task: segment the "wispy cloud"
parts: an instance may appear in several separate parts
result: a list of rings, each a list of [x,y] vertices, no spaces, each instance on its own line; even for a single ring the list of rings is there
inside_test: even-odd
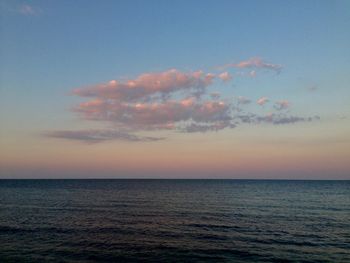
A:
[[[204,124],[191,123],[188,125],[182,128],[180,131],[188,133],[199,132],[218,131],[228,127],[230,128],[234,128],[235,126],[235,124],[234,124],[229,121],[218,121],[218,122],[210,124],[202,123]]]
[[[238,68],[242,69],[246,68],[251,69],[265,69],[272,70],[278,73],[282,70],[282,65],[269,63],[265,61],[259,57],[254,57],[247,60],[236,63],[231,63],[218,67],[223,70],[229,68]],[[254,71],[250,71],[250,75],[256,76],[256,71],[252,70]]]
[[[156,137],[150,137],[138,136],[124,132],[116,130],[77,130],[73,131],[65,130],[61,130],[63,131],[58,131],[46,132],[44,135],[48,137],[57,138],[61,138],[81,141],[89,143],[96,143],[108,140],[113,140],[132,141],[136,142],[145,141],[156,141],[161,140],[164,138]]]
[[[281,110],[288,109],[290,106],[290,102],[286,100],[283,100],[275,102],[274,107],[277,110]]]
[[[288,115],[286,111],[280,111],[289,107],[289,101],[277,101],[271,108],[272,113],[268,116],[243,110],[243,107],[250,103],[251,99],[239,95],[233,99],[223,97],[218,93],[210,91],[210,87],[222,84],[221,80],[225,82],[233,78],[227,71],[216,74],[201,71],[185,72],[175,69],[162,72],[144,73],[135,78],[124,81],[114,80],[104,83],[73,90],[72,94],[81,97],[86,97],[91,99],[76,106],[72,110],[79,115],[82,119],[103,122],[116,129],[65,131],[53,131],[45,134],[50,137],[84,141],[90,143],[111,140],[138,141],[154,141],[164,139],[159,137],[146,137],[135,135],[143,131],[167,130],[188,133],[218,131],[224,129],[231,129],[242,123],[257,124],[261,123],[282,124],[310,121],[315,119]],[[277,65],[264,62],[259,59],[251,59],[234,65],[239,68],[267,68],[276,70],[281,68]],[[266,97],[262,97],[257,100],[258,105],[264,105],[270,100]]]
[[[283,113],[270,113],[266,115],[260,115],[252,113],[248,114],[242,115],[238,115],[237,118],[241,120],[244,123],[255,124],[266,123],[270,123],[275,125],[290,124],[296,123],[299,122],[309,122],[317,120],[321,119],[320,118],[319,116],[307,117],[303,117],[297,116],[287,115]]]
[[[28,4],[23,4],[18,7],[17,12],[23,15],[33,16],[34,15],[38,15],[41,11],[40,9],[32,6]]]

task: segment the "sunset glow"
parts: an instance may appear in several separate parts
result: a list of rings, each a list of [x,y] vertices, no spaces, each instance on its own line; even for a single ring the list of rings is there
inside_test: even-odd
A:
[[[203,178],[350,179],[350,48],[350,6],[348,1],[301,1],[290,7],[291,2],[267,1],[253,1],[255,8],[243,2],[227,1],[198,3],[194,1],[149,1],[103,1],[96,6],[93,1],[75,2],[65,5],[49,1],[35,1],[31,4],[6,0],[1,7],[2,40],[0,45],[1,57],[0,122],[0,178]]]

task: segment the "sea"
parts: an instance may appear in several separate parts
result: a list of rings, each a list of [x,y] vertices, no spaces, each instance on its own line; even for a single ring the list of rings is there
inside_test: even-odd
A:
[[[256,262],[350,262],[350,181],[249,180],[106,180],[0,180],[0,262]]]

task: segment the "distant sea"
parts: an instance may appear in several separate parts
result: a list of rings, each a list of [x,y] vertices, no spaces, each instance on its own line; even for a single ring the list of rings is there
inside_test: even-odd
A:
[[[0,180],[0,262],[257,262],[350,262],[350,181],[307,181],[263,180]]]

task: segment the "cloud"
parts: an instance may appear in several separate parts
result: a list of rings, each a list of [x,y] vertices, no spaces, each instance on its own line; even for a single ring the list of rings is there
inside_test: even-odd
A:
[[[284,124],[290,124],[298,122],[310,122],[314,120],[319,120],[319,118],[318,116],[314,117],[310,117],[304,118],[306,117],[290,116],[278,116],[274,118],[273,119],[272,123],[277,125]]]
[[[218,77],[224,81],[225,82],[227,82],[232,79],[232,76],[227,71],[225,72],[224,72],[218,75]]]
[[[108,99],[112,99],[120,101],[127,101],[131,102],[136,101],[143,101],[146,99],[152,99],[152,96],[158,95],[165,98],[168,95],[178,91],[192,92],[194,94],[202,94],[207,86],[211,85],[213,80],[216,76],[214,74],[210,73],[205,74],[201,71],[190,72],[188,73],[181,72],[175,69],[172,69],[164,72],[154,73],[146,73],[141,75],[135,79],[124,82],[120,82],[116,80],[112,80],[107,83],[96,85],[81,89],[77,89],[73,91],[73,94],[84,97],[94,97]]]
[[[210,131],[218,131],[228,127],[233,128],[235,127],[235,124],[234,124],[229,121],[218,121],[218,122],[211,124],[202,124],[192,123],[186,126],[181,129],[182,132],[191,133],[198,132],[202,132],[202,133]]]
[[[253,70],[249,72],[249,76],[253,78],[257,77],[256,76],[256,72],[257,71]]]
[[[48,132],[43,135],[54,138],[59,138],[71,140],[76,140],[85,142],[90,143],[95,143],[110,140],[135,141],[133,142],[148,141],[156,141],[161,140],[164,138],[154,137],[147,137],[137,136],[129,133],[116,130],[78,130],[74,131],[65,130],[61,131],[56,131]]]
[[[252,101],[242,96],[238,96],[233,99],[215,92],[210,92],[210,87],[223,83],[217,80],[227,81],[233,78],[227,71],[217,74],[199,71],[182,72],[176,68],[161,72],[144,73],[135,78],[123,81],[117,80],[72,90],[72,95],[89,99],[73,107],[72,111],[79,115],[81,119],[98,122],[102,125],[105,124],[115,129],[87,130],[78,130],[74,131],[64,130],[52,131],[44,134],[49,137],[76,140],[92,143],[101,142],[109,140],[138,141],[157,141],[165,138],[157,137],[148,137],[138,136],[138,132],[151,131],[170,131],[186,133],[201,132],[210,132],[234,128],[241,124],[257,124],[262,123],[283,124],[314,120],[315,118],[292,116],[281,110],[288,108],[289,104],[288,100],[278,101],[271,107],[272,114],[262,116],[253,112],[248,112],[243,108]],[[265,68],[275,70],[281,69],[279,65],[267,63],[258,58],[255,58],[232,65],[237,68],[251,68],[250,75],[255,76],[256,68]],[[257,100],[257,104],[264,105],[270,100],[266,97],[262,97]]]
[[[257,100],[257,104],[261,106],[265,105],[269,100],[267,97],[262,97]]]
[[[247,68],[248,69],[263,69],[272,70],[279,74],[282,69],[282,66],[278,64],[274,64],[266,62],[260,58],[258,57],[254,57],[247,60],[239,62],[240,63],[232,63],[219,67],[219,69],[234,68],[238,68],[243,69]],[[253,70],[254,71],[250,71],[250,75],[256,76],[256,72]]]
[[[237,101],[238,99],[238,104],[247,104],[251,103],[251,100],[247,98],[242,96],[238,96]]]
[[[274,108],[277,110],[281,110],[288,109],[290,105],[290,102],[286,100],[280,100],[282,101],[278,101],[274,104]]]
[[[194,98],[189,98],[178,101],[174,100],[168,100],[164,102],[140,103],[126,103],[104,100],[98,100],[82,103],[74,110],[80,113],[86,119],[92,120],[109,121],[124,127],[140,130],[154,130],[172,128],[174,123],[192,120],[196,122],[203,122],[207,123],[230,118],[229,116],[230,106],[222,101],[201,101]]]
[[[244,123],[255,124],[266,123],[270,123],[276,125],[289,124],[293,124],[299,122],[309,122],[313,121],[320,120],[320,116],[308,117],[292,116],[280,113],[276,114],[277,113],[270,113],[266,115],[249,114],[241,115],[237,116],[238,119]]]
[[[17,12],[18,10],[18,13],[25,15],[35,15],[39,14],[40,10],[36,8],[35,8],[32,6],[27,4],[23,4],[19,6]]]

